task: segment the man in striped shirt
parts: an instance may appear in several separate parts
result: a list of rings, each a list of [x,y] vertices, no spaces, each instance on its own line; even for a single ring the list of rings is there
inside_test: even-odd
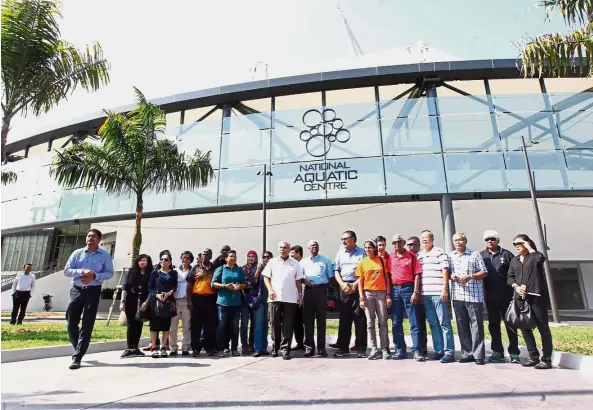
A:
[[[448,286],[449,276],[448,271],[449,267],[447,254],[440,248],[434,246],[434,236],[431,231],[426,230],[421,233],[422,250],[418,254],[418,259],[422,267],[422,291],[426,315],[431,331],[435,353],[427,358],[431,360],[440,360],[442,364],[455,362],[454,354],[455,350],[452,326],[448,309],[449,301],[449,293]]]

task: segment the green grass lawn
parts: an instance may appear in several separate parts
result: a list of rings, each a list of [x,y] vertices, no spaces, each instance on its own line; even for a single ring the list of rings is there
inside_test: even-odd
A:
[[[69,344],[65,321],[61,322],[46,322],[26,323],[21,326],[13,326],[6,323],[1,323],[2,350]],[[585,327],[572,326],[568,327],[551,327],[555,350],[588,355],[593,355],[593,327]],[[106,327],[106,321],[101,320],[95,323],[92,340],[96,342],[103,341],[123,340],[126,336],[126,327],[119,326],[116,320],[111,322],[110,326]],[[338,327],[338,320],[327,320],[327,335],[337,335]],[[409,324],[407,319],[404,324],[404,334],[409,335]],[[148,337],[148,326],[144,326],[143,337]],[[541,340],[537,331],[535,331],[538,346],[541,346]],[[507,333],[503,330],[503,340],[508,343]],[[484,322],[487,339],[488,337],[488,323]],[[520,336],[520,344],[525,345],[524,339]],[[457,333],[455,323],[453,323],[454,332]],[[428,327],[429,335],[431,329]]]

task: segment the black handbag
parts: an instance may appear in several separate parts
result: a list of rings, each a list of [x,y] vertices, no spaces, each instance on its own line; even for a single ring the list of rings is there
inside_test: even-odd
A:
[[[150,320],[149,312],[150,306],[151,305],[147,305],[149,306],[146,311],[141,311],[142,301],[138,298],[136,314],[135,315],[135,320],[143,322],[146,322]]]
[[[177,316],[176,303],[174,298],[170,298],[164,301],[164,302],[154,297],[153,302],[152,311],[151,313],[153,317],[163,319],[170,319]]]
[[[512,328],[517,329],[526,329],[533,330],[536,326],[535,322],[530,306],[525,299],[513,298],[510,303],[505,316],[505,320]]]

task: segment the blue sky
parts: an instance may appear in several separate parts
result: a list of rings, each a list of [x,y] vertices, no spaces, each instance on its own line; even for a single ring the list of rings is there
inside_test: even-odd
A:
[[[566,30],[558,13],[549,24],[544,22],[545,10],[534,0],[434,0],[428,1],[372,0],[228,0],[217,2],[206,0],[84,0],[63,0],[63,19],[61,23],[63,37],[79,47],[98,40],[111,63],[111,84],[95,94],[78,91],[67,101],[40,117],[14,118],[9,142],[70,122],[95,112],[132,103],[132,85],[137,86],[150,98],[215,86],[251,80],[249,68],[259,61],[265,61],[273,68],[283,65],[299,72],[307,72],[307,66],[327,60],[353,57],[352,48],[336,5],[340,6],[366,55],[404,47],[422,40],[429,46],[463,59],[500,58],[515,58],[519,52],[512,42],[541,33]]]

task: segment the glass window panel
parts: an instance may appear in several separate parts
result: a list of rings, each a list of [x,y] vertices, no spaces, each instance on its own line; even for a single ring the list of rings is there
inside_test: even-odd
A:
[[[256,110],[260,112],[270,112],[271,110],[271,98],[264,98],[262,99],[250,100],[242,101],[243,104],[248,107],[254,110]]]
[[[575,93],[582,92],[588,90],[593,91],[593,78],[545,78],[546,89],[548,93]]]
[[[507,187],[503,156],[501,152],[478,152],[480,153],[444,154],[448,188],[449,192],[453,193],[462,192],[473,192],[504,191],[508,189]]]
[[[79,189],[63,190],[59,211],[59,219],[63,220],[83,218],[89,217],[92,206],[93,196],[94,190]]]
[[[321,106],[322,102],[322,97],[321,92],[315,92],[313,93],[295,94],[284,96],[280,96],[275,98],[275,110],[278,111],[293,110],[300,109],[308,107],[312,107]]]
[[[263,130],[271,128],[271,116],[270,112],[263,112],[252,114],[241,115],[237,111],[233,111],[233,115],[224,119],[223,133],[236,132],[241,132]]]
[[[186,109],[184,115],[184,124],[188,125],[195,122],[201,118],[209,112],[215,107],[213,106],[206,107],[202,107],[193,109]],[[207,117],[202,121],[211,121],[216,120],[220,121],[222,117],[222,109],[218,109],[213,112]]]
[[[222,140],[221,167],[228,168],[250,165],[257,165],[269,163],[270,153],[270,130],[253,130],[251,131],[238,131],[223,135]]]
[[[556,118],[559,130],[563,148],[593,148],[593,111],[568,112],[564,111],[557,114]]]
[[[279,129],[287,127],[292,127],[296,128],[300,131],[307,129],[303,121],[309,120],[310,113],[308,112],[311,110],[316,110],[320,112],[322,111],[322,107],[320,105],[294,110],[287,110],[283,111],[277,110],[274,113],[274,121],[273,126],[275,129]],[[305,115],[308,115],[306,120]]]
[[[380,105],[381,113],[381,117],[383,120],[388,119],[392,119],[406,117],[414,118],[415,117],[424,117],[429,115],[429,104],[434,104],[434,98],[404,98],[394,101],[381,101]]]
[[[483,80],[465,80],[461,81],[448,81],[445,83],[460,90],[473,95],[485,96],[486,92],[485,85]],[[439,86],[437,90],[438,97],[461,96],[458,92],[447,88],[443,86]]]
[[[540,111],[546,111],[544,95],[540,93],[541,94],[517,94],[493,95],[493,100],[496,111],[507,112],[519,113],[524,116],[536,113]]]
[[[381,196],[385,195],[385,187],[383,169],[383,162],[382,158],[360,158],[356,159],[349,159],[341,161],[327,161],[327,163],[336,167],[321,173],[321,177],[325,182],[325,186],[328,198],[351,197]]]
[[[169,126],[174,125],[178,125],[180,124],[181,116],[181,112],[177,111],[179,112],[167,113],[166,116],[166,124]]]
[[[379,96],[381,101],[388,101],[393,99],[397,97],[403,93],[409,90],[415,86],[414,84],[407,84],[399,84],[383,86],[379,86]]]
[[[263,198],[263,177],[256,174],[263,168],[257,167],[244,168],[228,170],[221,170],[220,179],[218,205],[229,205],[262,202]]]
[[[568,168],[568,174],[570,186],[575,189],[593,189],[593,149],[588,149],[586,150],[566,150],[565,155]]]
[[[52,150],[62,151],[72,145],[70,140],[72,136],[73,135],[71,135],[63,137],[57,138],[52,141]]]
[[[182,209],[203,207],[210,206],[215,206],[217,203],[217,180],[215,177],[207,186],[193,190],[176,191],[173,193],[172,206],[173,209]]]
[[[28,156],[30,157],[42,154],[48,152],[48,143],[46,142],[44,143],[33,146],[32,145],[29,149]]]
[[[62,190],[61,186],[55,180],[54,176],[50,175],[51,166],[44,166],[39,169],[37,180],[37,184],[34,186],[32,186],[32,194],[42,194],[49,193]]]
[[[326,191],[318,180],[323,178],[320,174],[326,166],[325,161],[314,161],[295,164],[272,165],[271,190],[270,201],[277,202],[300,200],[326,199]]]
[[[284,127],[278,128],[273,131],[272,148],[272,163],[280,163],[302,161],[310,160],[316,158],[309,153],[310,152],[314,154],[323,156],[325,149],[325,140],[322,138],[313,138],[308,141],[306,140],[307,134],[303,134],[303,139],[301,139],[301,132],[305,131],[304,126],[302,128],[290,127]]]
[[[10,201],[2,202],[1,209],[2,218],[1,219],[2,229],[27,225],[31,223],[31,198],[21,198]]]
[[[584,92],[577,94],[560,94],[556,93],[550,95],[553,110],[557,112],[565,111],[589,111],[589,112],[593,111],[593,92]]]
[[[444,115],[455,114],[455,115],[468,113],[473,114],[477,113],[484,114],[490,113],[490,109],[486,95],[479,95],[473,96],[483,101],[478,101],[469,97],[456,95],[458,96],[442,97],[438,96],[437,101],[439,109],[439,113],[442,117]]]
[[[330,105],[343,104],[362,103],[375,102],[375,91],[374,87],[366,87],[362,88],[355,88],[336,90],[330,91],[326,91],[326,104]]]
[[[52,191],[33,196],[31,210],[32,218],[32,223],[38,223],[54,221],[58,220],[62,191]]]
[[[538,114],[532,118],[518,119],[508,114],[500,113],[496,116],[501,142],[502,149],[511,151],[521,148],[521,141],[520,137],[523,135],[527,144],[531,141],[536,141],[539,143],[532,145],[531,150],[552,150],[561,148],[557,130],[551,113],[544,113]]]
[[[207,124],[201,123],[196,123],[196,127],[185,128],[177,137],[177,144],[180,152],[185,152],[188,156],[194,154],[196,149],[198,149],[202,152],[211,151],[211,163],[213,168],[218,169],[219,164],[220,146],[221,141],[220,136],[220,122],[217,123],[218,131],[211,130],[209,133],[206,128],[210,128],[210,124],[204,128],[199,128]]]
[[[535,176],[535,185],[537,190],[547,190],[568,189],[567,172],[562,151],[551,151],[547,152],[537,151],[532,151],[529,149],[528,154],[530,166]],[[519,151],[515,151],[505,153],[506,164],[507,168],[507,175],[511,190],[516,191],[520,190],[522,191],[529,190],[529,185],[523,152]]]
[[[441,131],[443,147],[445,151],[495,151],[500,149],[500,142],[498,134],[494,134],[493,125],[494,117],[489,114],[485,115],[475,114],[469,114],[465,115],[453,115],[441,116]]]
[[[153,191],[149,191],[144,193],[143,198],[143,209],[145,212],[152,211],[157,211],[170,209],[171,205],[171,192],[163,193],[158,193],[158,194]]]
[[[436,117],[412,117],[408,118],[400,118],[381,121],[382,127],[383,143],[384,155],[390,155],[408,153],[435,152],[440,152],[441,148],[438,133],[438,122]]]
[[[541,94],[541,88],[538,79],[529,78],[531,79],[510,79],[488,80],[492,95],[501,94]]]
[[[442,158],[441,154],[426,154],[422,155],[412,155],[391,157],[385,158],[385,167],[387,183],[387,195],[404,195],[434,193],[443,193],[447,192]]]
[[[94,217],[99,216],[113,215],[130,213],[135,210],[135,204],[132,208],[132,205],[136,203],[128,195],[116,196],[111,196],[106,194],[105,190],[98,188],[94,193],[90,216]]]
[[[337,137],[333,142],[325,141],[325,146],[327,150],[326,159],[333,159],[372,156],[381,156],[381,141],[379,129],[379,123],[376,121],[363,121],[356,122],[350,127],[336,131],[335,128],[329,138]]]

